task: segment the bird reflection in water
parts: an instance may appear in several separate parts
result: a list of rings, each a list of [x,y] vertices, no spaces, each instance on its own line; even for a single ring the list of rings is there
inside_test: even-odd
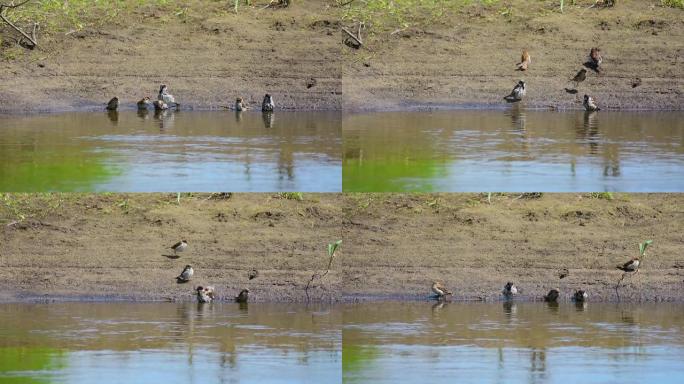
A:
[[[169,129],[173,127],[175,116],[175,112],[171,111],[167,110],[155,110],[154,117],[159,123],[160,133],[164,133],[166,129]]]
[[[432,313],[435,317],[439,315],[440,311],[447,305],[447,302],[443,300],[442,301],[438,301],[438,302],[431,306]]]
[[[577,312],[582,312],[586,311],[588,307],[588,303],[585,301],[575,301],[575,308]]]
[[[269,129],[273,127],[274,121],[274,113],[272,112],[263,112],[262,114],[262,118],[264,126],[264,128]]]
[[[137,115],[140,119],[145,120],[149,119],[149,117],[150,111],[146,109],[138,109],[137,111]]]
[[[106,112],[109,119],[112,123],[114,126],[118,125],[119,118],[119,114],[117,110],[110,110]]]
[[[511,127],[512,131],[516,137],[514,140],[520,144],[521,153],[529,154],[529,140],[528,133],[526,129],[526,114],[523,108],[518,104],[514,104],[511,108],[505,111],[505,115],[509,116],[511,120]]]
[[[549,311],[550,312],[555,314],[559,312],[559,303],[556,301],[550,301],[552,302],[547,302],[545,303],[547,308]]]
[[[590,154],[595,155],[597,154],[600,148],[600,140],[598,120],[598,116],[597,112],[593,112],[585,111],[582,116],[583,117],[581,121],[576,121],[576,140],[581,143],[586,143]]]
[[[509,320],[512,320],[516,315],[517,311],[517,307],[515,302],[511,300],[505,300],[502,305],[505,317]]]

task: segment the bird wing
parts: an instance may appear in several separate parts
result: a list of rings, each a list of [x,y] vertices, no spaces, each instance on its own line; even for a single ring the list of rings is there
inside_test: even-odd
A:
[[[443,285],[439,284],[438,287],[438,289],[442,290],[444,293],[445,294],[452,294],[452,293],[448,288]]]
[[[179,247],[180,245],[181,247],[182,241],[180,241],[178,242],[172,246],[171,245],[171,249],[175,249]]]

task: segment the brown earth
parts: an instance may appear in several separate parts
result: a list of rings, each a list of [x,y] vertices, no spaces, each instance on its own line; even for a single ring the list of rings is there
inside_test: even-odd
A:
[[[46,112],[102,109],[111,97],[119,96],[122,109],[132,109],[143,96],[156,97],[160,84],[165,83],[184,109],[216,109],[230,105],[241,95],[252,107],[259,108],[264,94],[271,93],[279,109],[309,110],[339,110],[341,106],[340,44],[338,35],[339,19],[326,1],[302,0],[295,6],[278,9],[262,9],[263,2],[255,1],[252,7],[242,5],[237,15],[231,12],[230,2],[194,2],[184,18],[176,17],[173,10],[161,7],[143,7],[113,24],[39,37],[40,48],[12,60],[0,60],[0,113]],[[314,87],[307,87],[313,77]]]
[[[253,301],[305,301],[304,287],[314,272],[321,272],[327,264],[326,244],[340,238],[344,240],[330,274],[316,282],[310,292],[312,299],[323,301],[395,299],[400,300],[426,300],[431,280],[439,279],[457,292],[453,300],[495,300],[506,281],[514,281],[522,291],[521,300],[537,300],[551,288],[559,288],[566,299],[576,288],[586,289],[595,301],[616,301],[615,285],[623,273],[614,267],[638,254],[638,242],[653,239],[640,273],[625,279],[619,292],[622,301],[684,300],[684,194],[617,194],[612,201],[578,194],[545,194],[538,200],[513,195],[493,195],[489,204],[485,194],[304,194],[303,202],[272,194],[235,194],[227,199],[213,199],[207,194],[182,195],[179,205],[172,194],[12,194],[0,196],[0,301],[43,299],[115,300],[192,300],[193,285],[214,284],[221,298],[229,301],[243,286],[251,289]],[[195,266],[195,278],[189,284],[177,284],[175,278],[187,263]],[[174,260],[168,247],[183,237],[189,242],[189,249]],[[556,272],[567,267],[571,275],[560,281]],[[248,273],[255,267],[260,275],[248,281]]]
[[[578,0],[573,7],[566,1],[565,13],[560,14],[559,1],[517,0],[496,3],[490,6],[475,5],[464,8],[457,14],[426,22],[408,23],[408,27],[376,28],[370,24],[364,39],[365,46],[359,49],[344,46],[343,83],[344,110],[381,110],[451,108],[467,106],[488,107],[505,107],[503,98],[521,78],[527,82],[527,95],[522,104],[529,108],[582,109],[581,98],[584,93],[593,95],[603,109],[670,109],[681,110],[684,106],[684,10],[660,6],[660,1],[624,0],[612,8],[588,8],[595,0]],[[576,95],[566,93],[565,87],[573,88],[569,80],[581,69],[591,47],[600,47],[604,58],[602,74],[597,75],[590,70]],[[524,48],[529,50],[532,60],[529,70],[525,72],[514,71]],[[641,85],[633,89],[632,84],[636,78],[641,78]],[[353,30],[353,20],[347,20],[346,25]]]
[[[233,194],[229,199],[211,199],[209,194],[182,195],[179,205],[174,194],[82,194],[4,195],[0,201],[0,301],[47,299],[116,300],[194,300],[193,288],[198,285],[214,285],[221,299],[230,300],[243,288],[250,288],[250,301],[303,301],[306,297],[304,289],[312,274],[323,271],[327,264],[327,244],[341,237],[341,208],[338,195],[307,194],[304,201],[285,199],[276,194]],[[314,281],[309,291],[312,301],[333,301],[339,298],[339,252],[328,276]],[[194,277],[190,283],[178,284],[175,279],[187,263],[195,268]],[[189,248],[176,259],[169,247],[181,239],[188,240]],[[258,277],[249,281],[249,272],[258,269]]]
[[[618,194],[614,200],[591,198],[587,195],[563,194],[545,194],[539,199],[518,198],[519,195],[493,195],[489,205],[486,195],[462,194],[410,194],[386,195],[348,194],[345,201],[343,276],[343,295],[347,300],[382,299],[427,299],[432,280],[440,280],[455,291],[454,300],[493,300],[502,298],[500,293],[506,281],[513,281],[522,291],[521,299],[538,300],[551,288],[558,288],[566,299],[577,289],[587,290],[592,301],[617,301],[615,287],[623,272],[614,268],[639,254],[638,243],[651,238],[654,244],[647,251],[643,267],[635,277],[626,277],[619,291],[621,300],[684,300],[684,194]],[[563,268],[569,269],[569,276],[561,280],[556,273]]]

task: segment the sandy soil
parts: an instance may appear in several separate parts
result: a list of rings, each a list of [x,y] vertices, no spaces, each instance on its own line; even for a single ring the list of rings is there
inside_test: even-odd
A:
[[[39,40],[44,47],[16,60],[0,61],[0,111],[17,113],[45,111],[100,110],[112,96],[119,96],[123,109],[132,109],[145,94],[155,98],[161,83],[169,84],[169,90],[185,109],[215,109],[232,104],[237,96],[242,96],[253,107],[259,108],[264,94],[271,93],[279,108],[303,110],[319,109],[336,110],[341,108],[340,44],[338,33],[339,19],[326,2],[315,0],[301,0],[296,6],[275,10],[252,7],[241,6],[238,16],[231,12],[228,2],[204,2],[203,9],[192,9],[184,19],[174,16],[172,10],[144,8],[112,25],[99,28],[88,28],[74,33],[53,35]],[[315,79],[315,86],[306,88],[311,78]]]
[[[580,97],[586,93],[594,96],[600,106],[605,109],[684,109],[684,11],[659,6],[659,1],[624,0],[612,9],[587,9],[594,1],[577,1],[577,6],[567,6],[563,15],[558,11],[558,1],[519,0],[499,3],[488,7],[479,5],[466,8],[458,15],[443,18],[440,22],[414,23],[408,28],[368,28],[363,48],[356,50],[345,45],[343,69],[343,103],[345,110],[380,110],[450,108],[467,106],[490,107],[505,107],[503,99],[521,78],[527,82],[528,88],[524,106],[531,108],[550,108],[569,109],[582,108]],[[573,85],[568,81],[582,68],[590,49],[595,46],[601,47],[604,59],[601,76],[589,72],[586,80],[579,86],[577,95],[568,94],[564,89]],[[532,57],[530,69],[525,72],[514,71],[523,49],[528,49]],[[634,89],[631,83],[638,77],[643,82]],[[352,29],[352,21],[345,21],[346,25]]]
[[[212,200],[207,194],[183,195],[178,206],[175,194],[57,194],[39,195],[4,195],[0,203],[0,244],[0,301],[42,299],[194,300],[193,289],[196,285],[214,284],[221,299],[230,300],[243,288],[250,288],[250,301],[302,301],[306,298],[304,288],[313,273],[327,266],[327,244],[341,237],[341,208],[337,195],[306,194],[304,201],[284,199],[272,194],[235,194],[227,200]],[[335,259],[331,272],[325,278],[316,280],[309,292],[313,301],[333,301],[339,299],[339,259]],[[175,279],[187,263],[193,265],[196,274],[190,283],[178,284]],[[170,246],[182,238],[188,241],[190,247],[175,260]],[[255,267],[259,273],[257,278],[249,281],[248,274]]]
[[[559,288],[566,299],[576,287],[586,289],[595,301],[616,300],[615,286],[622,273],[614,267],[638,254],[637,242],[653,238],[642,269],[636,277],[626,277],[620,292],[622,301],[684,300],[684,230],[684,194],[617,194],[613,201],[574,194],[546,194],[538,199],[519,198],[515,195],[493,195],[489,204],[485,195],[472,194],[304,194],[304,201],[288,200],[272,194],[235,194],[227,200],[211,200],[207,194],[183,195],[179,206],[173,194],[35,194],[27,195],[2,195],[0,201],[0,301],[46,299],[192,300],[193,285],[213,284],[227,301],[243,287],[251,289],[253,301],[305,301],[304,286],[314,271],[326,267],[326,244],[343,237],[344,242],[333,264],[333,271],[310,291],[312,299],[325,301],[393,299],[426,300],[431,281],[438,278],[456,291],[455,300],[497,300],[506,281],[514,281],[523,291],[521,299],[536,300],[552,287]],[[189,284],[177,284],[174,278],[188,262],[196,268],[195,278]],[[184,236],[191,246],[175,260],[168,247]],[[556,272],[567,267],[571,274],[560,281]],[[255,267],[260,275],[248,281],[248,273]]]
[[[684,194],[620,194],[612,201],[571,194],[545,194],[539,199],[517,199],[516,195],[494,195],[489,205],[486,196],[470,194],[404,195],[386,195],[348,194],[345,200],[343,279],[343,294],[347,300],[380,299],[426,299],[430,293],[431,280],[441,280],[455,291],[454,300],[501,300],[500,291],[508,280],[522,289],[521,299],[537,300],[551,288],[559,288],[566,300],[578,288],[587,290],[592,300],[617,300],[615,286],[622,273],[614,267],[639,254],[638,243],[651,238],[654,242],[637,277],[626,277],[620,292],[621,300],[684,300],[684,230]],[[571,275],[561,280],[556,273],[563,268],[568,268]]]

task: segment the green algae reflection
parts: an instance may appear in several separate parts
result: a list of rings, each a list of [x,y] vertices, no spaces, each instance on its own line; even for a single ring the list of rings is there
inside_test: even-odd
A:
[[[13,384],[34,384],[49,383],[53,381],[50,377],[43,378],[22,376],[22,372],[31,372],[31,376],[38,372],[46,372],[58,370],[62,370],[66,368],[66,352],[58,349],[51,348],[29,347],[5,347],[0,349],[0,375],[2,383]]]

